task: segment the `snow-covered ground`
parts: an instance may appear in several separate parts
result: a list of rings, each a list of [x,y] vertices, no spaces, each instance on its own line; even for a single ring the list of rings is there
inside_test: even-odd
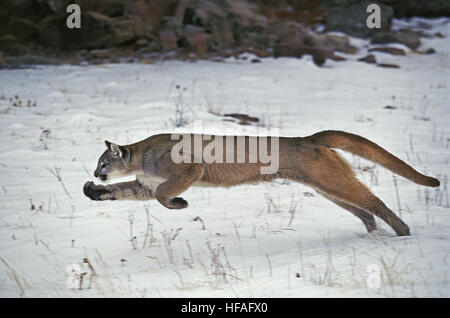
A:
[[[315,67],[310,57],[265,59],[260,63],[234,58],[221,62],[189,62],[171,61],[152,64],[117,64],[94,66],[47,66],[24,70],[0,70],[0,297],[90,297],[94,296],[151,297],[450,297],[450,205],[447,179],[450,175],[449,19],[425,20],[447,37],[424,39],[422,48],[434,47],[437,54],[424,55],[409,51],[404,58],[375,52],[379,62],[399,64],[400,69],[383,68],[355,61],[367,50],[367,41],[352,40],[362,49],[344,62],[327,61],[323,68]],[[240,186],[228,189],[214,188],[192,188],[182,195],[190,204],[185,210],[168,210],[155,201],[91,201],[82,194],[82,185],[93,177],[98,158],[104,150],[104,139],[123,144],[135,142],[153,134],[174,131],[176,104],[185,109],[183,131],[192,131],[196,122],[201,121],[205,133],[259,134],[266,127],[278,128],[283,136],[304,136],[326,129],[344,130],[367,137],[406,161],[418,170],[441,180],[441,187],[434,189],[420,186],[400,177],[394,178],[390,171],[348,154],[343,154],[353,165],[360,179],[410,226],[412,237],[397,237],[385,223],[377,219],[380,230],[368,235],[360,220],[315,193],[312,189],[290,182]],[[237,112],[259,117],[263,127],[237,125],[216,114]],[[81,290],[70,288],[73,276],[79,270],[86,273]],[[21,100],[21,107],[11,106]]]

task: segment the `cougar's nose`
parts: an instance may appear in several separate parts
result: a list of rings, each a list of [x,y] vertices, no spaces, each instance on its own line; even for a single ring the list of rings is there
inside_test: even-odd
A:
[[[96,169],[94,172],[94,177],[98,177],[98,172]]]

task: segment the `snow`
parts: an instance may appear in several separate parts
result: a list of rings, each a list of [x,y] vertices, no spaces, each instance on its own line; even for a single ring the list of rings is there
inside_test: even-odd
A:
[[[374,52],[379,62],[399,64],[400,69],[382,68],[356,61],[367,52],[367,42],[352,39],[361,49],[357,55],[348,55],[345,62],[327,61],[323,68],[316,67],[310,58],[264,58],[260,64],[233,57],[222,62],[202,61],[192,62],[170,61],[147,64],[112,64],[96,66],[39,66],[30,70],[0,70],[0,297],[369,297],[449,297],[450,211],[448,187],[450,153],[449,62],[449,19],[416,19],[396,22],[401,26],[425,21],[447,37],[423,39],[422,48],[433,47],[438,53],[426,56],[409,50],[405,58]],[[185,210],[168,210],[157,202],[114,201],[94,202],[82,195],[83,184],[89,180],[99,183],[92,175],[98,160],[105,148],[104,139],[123,144],[133,143],[156,133],[192,130],[200,120],[205,133],[259,134],[266,128],[278,128],[282,136],[306,136],[325,129],[337,129],[359,134],[379,144],[420,171],[440,179],[442,185],[436,189],[419,186],[367,161],[341,152],[352,164],[359,178],[410,226],[412,237],[397,237],[385,223],[377,218],[378,230],[368,235],[360,220],[302,185],[284,181],[230,188],[191,188],[182,195],[190,204]],[[238,125],[216,115],[237,112],[259,117],[264,127]],[[70,288],[71,268],[85,272],[82,289]],[[178,103],[185,111],[186,127],[174,129],[175,107]],[[11,106],[15,95],[23,102],[21,107]],[[95,271],[89,288],[91,273],[86,257]],[[36,107],[27,107],[27,100],[38,102]],[[51,129],[46,138],[44,129]],[[396,109],[384,109],[387,104]]]

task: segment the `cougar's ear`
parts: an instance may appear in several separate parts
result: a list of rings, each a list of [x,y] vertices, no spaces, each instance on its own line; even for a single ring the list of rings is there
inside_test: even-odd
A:
[[[131,157],[131,153],[130,149],[124,146],[118,146],[119,150],[120,156],[124,161],[129,161]]]
[[[120,148],[117,144],[113,143],[111,143],[110,142],[109,149],[114,157],[121,157],[121,153]]]
[[[105,144],[107,148],[107,149],[111,149],[111,142],[110,142],[106,140],[105,139]]]
[[[114,143],[110,143],[110,148],[109,148],[112,153],[113,156],[118,157],[119,157],[124,160],[127,161],[130,159],[130,155],[131,155],[130,151],[127,147],[121,146],[118,145]]]

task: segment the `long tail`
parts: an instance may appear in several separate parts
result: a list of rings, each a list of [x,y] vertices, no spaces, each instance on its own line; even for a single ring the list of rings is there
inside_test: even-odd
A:
[[[420,173],[400,159],[390,153],[381,147],[367,139],[357,135],[341,131],[334,131],[330,130],[320,132],[304,138],[303,140],[316,144],[325,146],[331,148],[335,148],[352,153],[381,165],[395,173],[421,185],[433,187],[437,187],[441,184],[438,179],[424,175]]]

